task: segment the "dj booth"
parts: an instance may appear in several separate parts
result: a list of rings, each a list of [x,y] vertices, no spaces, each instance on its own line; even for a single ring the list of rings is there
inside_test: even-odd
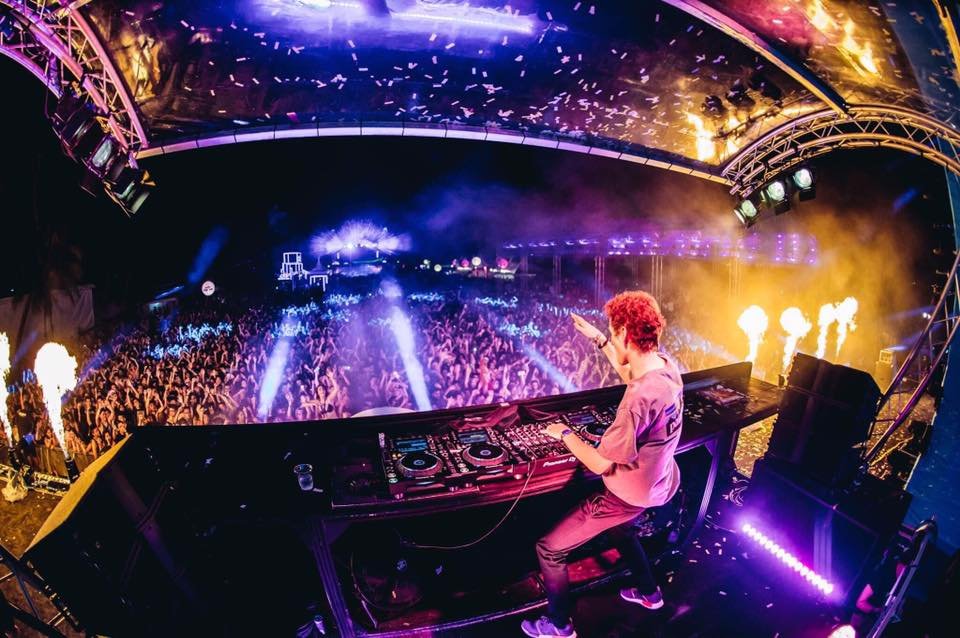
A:
[[[322,422],[250,426],[141,428],[89,467],[46,522],[24,557],[45,577],[89,631],[112,635],[254,634],[275,635],[401,636],[417,629],[434,633],[528,610],[543,603],[534,556],[534,540],[579,499],[599,487],[598,477],[585,470],[562,444],[540,433],[548,422],[563,421],[588,441],[598,442],[624,391],[621,386],[499,405]],[[638,532],[676,547],[704,520],[721,466],[730,459],[740,429],[777,413],[780,389],[751,377],[749,362],[684,375],[684,423],[677,453],[684,485],[675,500],[637,523]],[[611,550],[590,544],[575,556],[570,572],[576,589],[591,588],[622,572]]]

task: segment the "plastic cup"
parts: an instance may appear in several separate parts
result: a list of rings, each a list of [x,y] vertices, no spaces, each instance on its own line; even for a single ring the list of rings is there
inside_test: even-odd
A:
[[[313,467],[309,464],[299,464],[294,467],[294,471],[297,477],[301,490],[306,491],[311,491],[314,487],[314,482],[312,473]]]

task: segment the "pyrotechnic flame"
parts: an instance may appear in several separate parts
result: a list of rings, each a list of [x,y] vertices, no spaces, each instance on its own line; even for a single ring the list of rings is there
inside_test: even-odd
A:
[[[807,12],[808,18],[813,26],[819,31],[824,32],[835,24],[823,6],[821,0],[813,0],[807,8]]]
[[[716,153],[716,147],[713,134],[707,130],[701,117],[692,113],[686,113],[688,121],[694,126],[696,135],[696,144],[698,161],[706,161],[714,157]]]
[[[808,334],[812,327],[812,323],[805,318],[801,310],[796,307],[790,307],[783,311],[780,318],[780,323],[787,335],[785,344],[782,370],[785,375],[789,367],[795,350],[798,343]]]
[[[848,20],[844,26],[844,38],[840,46],[841,50],[851,58],[854,63],[854,68],[863,75],[865,70],[867,74],[878,75],[879,71],[873,56],[872,47],[868,41],[864,41],[862,44],[856,41],[853,36],[856,24],[852,20]]]
[[[746,358],[746,361],[754,362],[758,353],[758,349],[768,325],[768,317],[762,308],[756,305],[750,305],[740,316],[737,323],[747,336],[749,341],[749,353]]]
[[[855,37],[856,23],[851,19],[847,19],[842,28],[842,39],[836,46],[842,55],[847,58],[856,71],[862,76],[879,75],[880,72],[873,54],[871,42],[864,40],[861,44]],[[811,24],[827,38],[829,42],[834,43],[841,37],[839,23],[825,9],[821,0],[814,0],[808,4],[806,13]]]
[[[76,371],[78,363],[74,357],[70,356],[65,346],[57,343],[47,343],[38,351],[34,367],[34,372],[41,387],[45,404],[55,436],[65,455],[69,457],[65,437],[61,413],[63,394],[74,389],[77,383]]]
[[[854,331],[857,327],[854,321],[858,308],[858,303],[856,299],[852,297],[848,297],[836,306],[837,335],[836,356],[839,358],[841,348],[846,339],[848,331]]]
[[[818,345],[816,353],[816,357],[822,359],[825,357],[827,336],[829,327],[836,319],[836,309],[833,303],[824,304],[820,309],[818,321],[819,330],[818,341]]]
[[[0,421],[6,436],[8,445],[13,447],[12,428],[9,419],[7,404],[7,400],[8,396],[7,391],[6,377],[10,369],[10,347],[8,338],[5,333],[0,332]]]

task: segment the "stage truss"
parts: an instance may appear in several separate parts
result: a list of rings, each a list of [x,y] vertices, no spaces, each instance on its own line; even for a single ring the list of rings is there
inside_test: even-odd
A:
[[[4,35],[0,35],[0,52],[23,66],[39,79],[59,98],[64,87],[70,85],[81,98],[87,99],[106,117],[111,131],[126,151],[134,151],[149,146],[147,134],[126,86],[90,25],[78,10],[86,1],[76,0],[71,3],[49,2],[45,0],[0,0],[0,14]]]
[[[817,156],[840,149],[863,148],[889,148],[914,154],[934,162],[960,177],[960,132],[927,115],[907,109],[878,105],[854,105],[845,112],[826,109],[800,117],[773,130],[743,150],[722,168],[722,174],[732,185],[731,194],[745,199],[775,178]],[[878,405],[874,425],[884,427],[884,432],[866,456],[866,466],[874,466],[888,456],[892,435],[906,423],[949,353],[949,347],[960,325],[960,314],[957,303],[960,298],[959,255],[949,272],[937,304],[925,328],[917,339]]]
[[[960,252],[958,252],[944,284],[937,304],[931,313],[925,328],[912,346],[890,385],[881,397],[874,425],[887,426],[883,433],[866,455],[865,463],[872,468],[885,459],[891,450],[891,438],[908,420],[947,356],[951,344],[960,325]],[[920,457],[914,459],[914,470]],[[884,416],[885,411],[893,416]]]
[[[855,105],[842,114],[828,108],[795,119],[771,131],[744,149],[722,168],[721,175],[732,184],[731,194],[740,197],[748,197],[759,188],[786,171],[815,157],[839,149],[879,147],[899,150],[921,156],[946,168],[960,176],[960,132],[929,116],[909,109],[879,105]]]

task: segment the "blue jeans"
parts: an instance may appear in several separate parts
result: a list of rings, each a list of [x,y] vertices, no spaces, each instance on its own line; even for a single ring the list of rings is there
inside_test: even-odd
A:
[[[567,558],[572,551],[605,531],[614,537],[615,545],[630,569],[635,587],[644,595],[656,592],[657,586],[652,574],[647,557],[630,523],[646,509],[623,501],[608,491],[604,490],[585,499],[556,524],[553,529],[538,541],[536,547],[545,589],[548,599],[548,616],[556,626],[566,626],[570,621],[572,602],[570,597]]]

